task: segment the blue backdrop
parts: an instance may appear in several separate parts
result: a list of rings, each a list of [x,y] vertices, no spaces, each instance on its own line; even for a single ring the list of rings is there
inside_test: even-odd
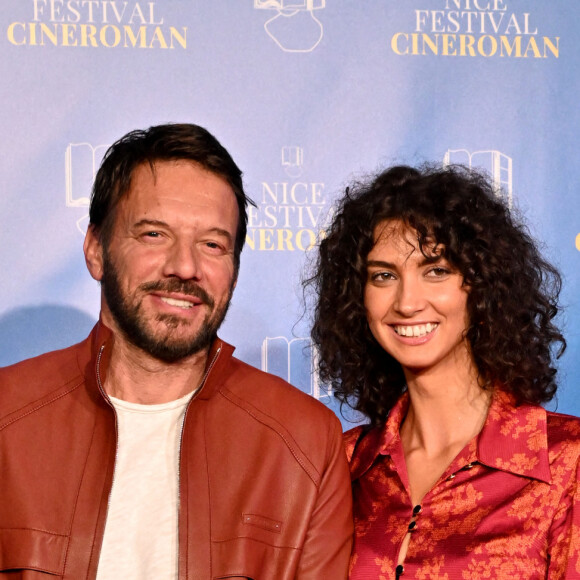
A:
[[[99,288],[86,272],[82,252],[92,178],[106,147],[127,131],[164,122],[194,122],[207,127],[228,148],[245,173],[246,187],[258,206],[251,212],[247,244],[243,253],[240,278],[222,336],[237,346],[238,357],[290,379],[303,390],[330,402],[311,373],[307,320],[302,318],[300,278],[315,238],[328,220],[333,202],[350,179],[393,162],[416,163],[424,161],[460,162],[486,168],[514,205],[525,214],[534,235],[545,243],[547,255],[563,270],[565,315],[561,319],[570,346],[561,361],[561,385],[557,405],[559,411],[580,415],[575,368],[580,349],[580,232],[577,150],[580,41],[577,34],[580,6],[565,0],[374,0],[163,0],[143,2],[112,0],[3,0],[0,6],[1,37],[1,224],[0,365],[82,340],[98,316]]]

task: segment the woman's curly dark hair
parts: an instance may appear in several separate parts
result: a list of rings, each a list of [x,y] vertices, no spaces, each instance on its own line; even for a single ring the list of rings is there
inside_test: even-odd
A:
[[[367,256],[373,247],[375,226],[386,220],[399,220],[417,233],[419,246],[423,254],[435,245],[440,247],[444,258],[461,273],[469,290],[467,302],[469,325],[466,334],[482,386],[490,389],[495,383],[514,395],[516,402],[538,404],[552,400],[557,388],[552,355],[559,357],[566,347],[565,339],[552,321],[557,313],[561,279],[557,270],[544,259],[524,226],[516,221],[489,181],[480,173],[460,166],[415,168],[399,166],[385,170],[368,183],[356,183],[348,189],[320,246],[314,274],[306,283],[317,295],[311,338],[319,350],[319,371],[321,379],[330,386],[339,400],[366,415],[375,426],[384,422],[390,410],[406,387],[402,367],[377,342],[369,330],[363,298],[367,275]]]

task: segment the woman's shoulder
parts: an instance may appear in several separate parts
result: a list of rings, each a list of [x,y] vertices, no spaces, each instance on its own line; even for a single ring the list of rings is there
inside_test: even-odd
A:
[[[580,454],[580,417],[547,411],[547,428],[548,448],[551,452],[557,449],[566,449],[568,453],[576,453],[577,458]]]
[[[358,443],[368,428],[366,430],[364,425],[360,425],[349,430],[343,433],[343,439],[345,450],[347,458],[350,463],[356,447]]]
[[[354,481],[363,475],[372,465],[384,446],[383,435],[384,426],[372,427],[369,425],[363,425],[347,431],[343,436],[344,438],[345,449],[349,463],[351,478]]]

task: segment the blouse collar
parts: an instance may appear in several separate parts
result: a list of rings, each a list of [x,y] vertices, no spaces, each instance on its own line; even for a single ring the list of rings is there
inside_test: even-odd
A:
[[[491,468],[550,483],[551,477],[548,453],[547,420],[547,412],[543,407],[525,404],[516,407],[513,397],[501,389],[496,389],[482,430],[476,438],[475,460]],[[378,455],[391,455],[396,445],[400,445],[399,428],[408,410],[409,402],[408,393],[404,393],[392,409],[383,428],[372,429],[359,443],[354,452],[351,462],[351,476],[354,481],[371,467]]]

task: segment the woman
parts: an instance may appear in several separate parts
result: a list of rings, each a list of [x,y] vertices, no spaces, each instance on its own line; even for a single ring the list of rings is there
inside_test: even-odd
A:
[[[554,322],[560,285],[559,273],[542,258],[525,228],[517,223],[483,176],[464,168],[420,169],[393,167],[371,181],[348,189],[325,239],[321,243],[316,273],[310,281],[318,292],[312,336],[320,352],[320,373],[339,399],[365,415],[370,423],[345,434],[353,485],[356,536],[351,565],[351,580],[378,580],[395,578],[448,579],[510,578],[514,579],[580,578],[580,503],[578,494],[580,419],[544,411],[540,404],[552,399],[556,391],[553,357],[561,355],[566,343]]]

